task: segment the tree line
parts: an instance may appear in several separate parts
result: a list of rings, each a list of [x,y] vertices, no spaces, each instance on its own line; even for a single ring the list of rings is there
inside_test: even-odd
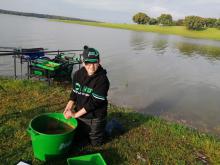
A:
[[[205,18],[197,16],[187,16],[183,19],[180,19],[176,21],[174,20],[173,19],[171,14],[162,14],[157,18],[150,18],[147,14],[140,12],[136,14],[135,14],[132,19],[135,23],[140,24],[158,25],[171,26],[185,26],[190,30],[202,30],[208,28],[216,28],[220,29],[220,17],[219,19],[213,18]]]
[[[12,15],[25,16],[30,17],[43,18],[52,19],[67,20],[80,21],[93,22],[97,22],[99,21],[90,20],[75,18],[63,16],[52,15],[46,14],[31,13],[23,12],[13,11],[0,9],[0,14],[8,14]]]

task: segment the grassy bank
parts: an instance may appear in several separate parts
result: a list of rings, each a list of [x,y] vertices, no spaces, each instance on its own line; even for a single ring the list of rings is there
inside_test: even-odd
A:
[[[194,38],[207,39],[216,40],[220,40],[220,30],[219,30],[215,28],[209,28],[205,30],[197,31],[192,31],[188,30],[183,26],[168,26],[150,25],[146,25],[128,24],[121,24],[105,23],[87,22],[80,21],[58,20],[53,20],[56,21],[68,23],[71,23],[84,25],[95,26],[110,28],[124,29],[129,30],[139,31],[150,32],[154,32],[164,34],[169,34],[178,35],[186,37]]]
[[[97,147],[87,146],[83,148],[73,148],[65,158],[59,160],[47,162],[45,164],[65,164],[67,156],[69,157],[91,153],[100,152],[108,164],[112,165],[125,164],[129,165],[134,164],[204,164],[220,164],[220,140],[215,137],[207,135],[177,124],[165,121],[159,118],[148,116],[144,116],[127,109],[121,108],[115,106],[109,105],[109,114],[108,119],[115,118],[124,126],[125,130],[123,134],[108,138],[107,142],[102,147]],[[37,115],[46,112],[62,112],[67,100],[70,90],[66,88],[57,86],[49,87],[45,84],[38,82],[24,80],[24,81],[16,80],[18,81],[4,79],[0,79],[0,96],[1,100],[0,105],[0,162],[3,164],[13,164],[21,159],[30,161],[34,164],[44,164],[44,163],[34,159],[32,149],[30,138],[26,133],[26,129],[30,120]]]

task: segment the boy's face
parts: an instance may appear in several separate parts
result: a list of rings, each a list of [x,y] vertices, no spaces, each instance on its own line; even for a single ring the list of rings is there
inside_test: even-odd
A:
[[[88,63],[84,62],[83,65],[85,68],[89,76],[93,75],[97,70],[99,66],[99,63]]]

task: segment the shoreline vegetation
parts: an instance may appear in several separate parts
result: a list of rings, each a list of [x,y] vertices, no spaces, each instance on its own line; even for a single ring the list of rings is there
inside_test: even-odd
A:
[[[192,38],[201,39],[205,39],[216,40],[220,41],[220,30],[216,28],[208,28],[204,30],[195,31],[189,30],[184,26],[168,26],[152,25],[148,25],[128,24],[113,23],[95,22],[91,22],[72,20],[64,20],[52,19],[52,21],[60,22],[77,24],[84,25],[101,27],[110,28],[120,29],[137,31],[148,32],[160,33],[161,34],[175,35]]]
[[[109,105],[108,120],[115,119],[121,123],[124,128],[124,132],[120,134],[114,134],[114,136],[108,137],[106,142],[103,146],[97,147],[88,146],[81,148],[72,147],[71,151],[63,158],[53,161],[52,160],[45,163],[38,160],[34,159],[30,137],[27,134],[26,130],[30,121],[37,115],[49,112],[62,112],[66,104],[70,90],[70,87],[55,84],[50,86],[42,82],[31,80],[16,80],[5,78],[0,78],[0,96],[1,100],[0,105],[0,135],[0,144],[1,148],[0,153],[0,162],[4,164],[14,164],[20,160],[25,160],[29,161],[33,164],[66,164],[66,158],[71,157],[100,152],[107,164],[115,165],[122,164],[126,165],[135,164],[191,164],[220,164],[220,139],[216,137],[173,122],[166,121],[157,117],[143,115],[126,108],[118,107],[113,105]]]

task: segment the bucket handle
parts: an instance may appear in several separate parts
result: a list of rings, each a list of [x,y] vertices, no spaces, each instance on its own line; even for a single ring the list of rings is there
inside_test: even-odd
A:
[[[33,136],[40,135],[34,131],[29,127],[27,130],[27,131],[29,134],[29,135]]]

